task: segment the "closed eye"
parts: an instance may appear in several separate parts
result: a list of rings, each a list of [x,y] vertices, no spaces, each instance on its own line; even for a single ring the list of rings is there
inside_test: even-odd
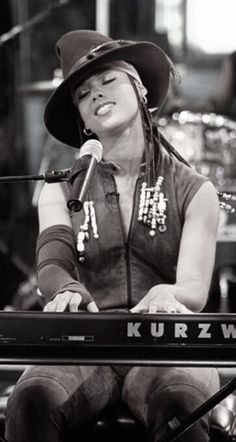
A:
[[[104,79],[103,82],[103,84],[108,84],[114,81],[115,81],[116,78],[114,77],[112,78]]]
[[[86,90],[78,92],[78,99],[80,99],[80,100],[84,98],[89,94],[89,90]]]
[[[103,85],[106,85],[111,83],[115,81],[116,80],[116,76],[110,75],[110,73],[106,73],[104,77],[100,79],[101,83],[99,84]],[[77,94],[78,100],[81,100],[85,98],[89,95],[90,91],[90,88],[86,88],[88,87],[84,88],[78,89]]]

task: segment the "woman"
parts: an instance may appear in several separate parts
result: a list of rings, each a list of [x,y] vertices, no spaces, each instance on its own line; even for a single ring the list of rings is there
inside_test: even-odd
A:
[[[45,122],[50,133],[66,144],[80,147],[89,137],[100,141],[103,147],[103,160],[98,164],[82,210],[76,211],[71,203],[81,188],[85,176],[88,157],[81,157],[70,172],[70,184],[44,184],[39,203],[40,232],[37,249],[39,287],[46,300],[45,312],[85,309],[91,312],[105,311],[187,313],[200,311],[206,303],[214,261],[216,232],[218,220],[218,200],[213,185],[190,168],[161,136],[151,117],[150,108],[161,108],[167,93],[172,65],[160,48],[152,43],[115,41],[96,32],[79,30],[64,35],[57,44],[57,51],[65,79],[46,104]],[[151,440],[157,440],[169,430],[173,422],[179,421],[200,405],[219,388],[217,372],[213,369],[204,369],[169,367],[31,367],[20,379],[8,404],[5,436],[8,441],[58,441],[66,438],[67,430],[94,417],[102,410],[122,397],[134,414],[146,427]],[[209,416],[204,416],[178,440],[203,442],[209,440]]]

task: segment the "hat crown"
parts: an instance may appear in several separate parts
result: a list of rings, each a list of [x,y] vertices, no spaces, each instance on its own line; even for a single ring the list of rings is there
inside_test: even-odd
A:
[[[84,30],[79,30],[77,31],[73,31],[63,35],[56,45],[56,54],[60,60],[63,77],[66,78],[70,74],[73,67],[76,64],[81,60],[81,61],[94,49],[98,47],[107,43],[112,42],[115,44],[114,40],[106,36],[101,34],[96,31]]]

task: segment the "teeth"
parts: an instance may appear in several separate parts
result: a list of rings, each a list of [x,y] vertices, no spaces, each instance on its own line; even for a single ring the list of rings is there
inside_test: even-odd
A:
[[[97,115],[103,115],[105,114],[112,108],[113,104],[111,103],[109,104],[107,104],[99,108],[97,112]]]

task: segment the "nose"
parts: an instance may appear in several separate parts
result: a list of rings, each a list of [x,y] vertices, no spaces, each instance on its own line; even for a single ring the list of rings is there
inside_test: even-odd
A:
[[[100,99],[104,97],[104,95],[102,91],[100,89],[96,88],[97,89],[94,89],[92,93],[92,97],[93,101],[99,100]]]

